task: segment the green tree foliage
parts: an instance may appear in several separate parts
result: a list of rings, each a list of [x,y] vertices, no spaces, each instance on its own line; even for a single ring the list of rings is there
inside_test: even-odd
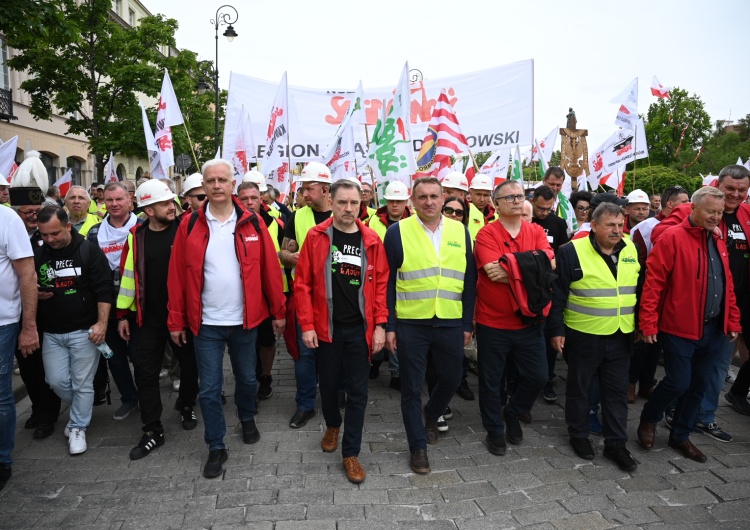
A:
[[[702,185],[702,179],[699,177],[690,177],[673,168],[661,165],[651,165],[653,166],[641,168],[639,167],[634,171],[630,170],[626,173],[625,186],[624,190],[626,195],[635,189],[641,189],[650,195],[655,193],[659,194],[665,189],[670,186],[679,185],[687,189],[690,194]]]
[[[161,87],[164,67],[169,68],[173,84],[184,115],[191,116],[195,113],[199,126],[213,113],[209,107],[212,98],[210,94],[200,97],[193,94],[200,67],[193,52],[182,51],[175,57],[166,57],[159,50],[166,46],[173,48],[177,21],[158,15],[141,18],[136,28],[125,28],[110,16],[110,0],[49,0],[43,3],[49,19],[58,20],[64,13],[64,24],[56,24],[40,33],[0,21],[0,28],[8,45],[20,53],[7,62],[10,67],[19,71],[27,70],[31,75],[21,86],[31,97],[30,111],[36,120],[50,120],[53,113],[65,116],[69,133],[83,135],[88,139],[90,151],[95,155],[98,180],[103,179],[103,171],[110,151],[146,157],[139,100],[145,96],[156,97]],[[213,144],[213,133],[206,127],[195,131],[193,141],[200,143],[210,139]],[[188,145],[180,146],[180,134],[176,130],[177,152],[190,152]],[[150,117],[153,128],[155,111]]]
[[[735,132],[721,132],[708,140],[703,146],[703,151],[699,154],[692,151],[680,155],[677,160],[679,169],[683,168],[685,174],[693,176],[710,174],[717,175],[722,168],[728,165],[735,164],[740,156],[744,162],[750,155],[750,140],[741,141],[741,136]]]
[[[709,137],[711,130],[711,118],[704,109],[703,101],[696,95],[690,96],[687,91],[675,87],[670,93],[671,99],[661,99],[650,105],[647,114],[646,133],[651,163],[668,166],[675,164],[677,157],[684,151],[691,151],[696,152]]]
[[[750,113],[743,118],[740,118],[737,123],[735,127],[735,131],[739,136],[741,142],[746,142],[750,141]],[[750,154],[747,155],[750,156]]]

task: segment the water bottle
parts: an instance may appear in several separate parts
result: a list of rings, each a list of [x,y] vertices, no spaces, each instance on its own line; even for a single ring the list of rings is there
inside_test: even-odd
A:
[[[104,357],[105,359],[109,359],[113,356],[113,352],[110,347],[105,343],[107,342],[101,342],[103,343],[96,345],[97,348]],[[89,329],[88,332],[90,336],[93,332],[93,329]]]

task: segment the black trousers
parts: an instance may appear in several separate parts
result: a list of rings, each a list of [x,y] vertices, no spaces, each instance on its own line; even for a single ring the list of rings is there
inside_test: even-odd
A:
[[[365,336],[364,324],[350,327],[333,326],[333,342],[326,342],[319,339],[319,345],[316,351],[316,363],[318,368],[319,386],[323,414],[327,427],[340,428],[342,419],[338,404],[338,392],[343,380],[345,384],[347,395],[342,443],[342,457],[358,456],[360,452],[365,413],[367,402],[370,363]]]
[[[629,382],[632,384],[639,383],[639,389],[647,390],[655,385],[655,375],[661,350],[660,343],[648,344],[643,341],[639,341],[633,345],[633,350],[629,372]]]
[[[592,378],[598,374],[599,378],[603,427],[603,434],[606,446],[624,445],[627,440],[627,420],[628,412],[627,395],[628,375],[633,334],[619,331],[611,335],[603,336],[589,334],[566,328],[566,338],[565,349],[567,353],[568,373],[566,392],[565,416],[571,438],[589,438],[589,415],[590,407],[588,394]]]
[[[37,419],[38,424],[50,425],[56,422],[60,412],[61,400],[46,382],[41,348],[24,358],[18,349],[15,353],[21,378],[27,390],[32,406],[32,413]]]
[[[152,431],[163,432],[163,427],[161,421],[162,407],[159,388],[159,374],[163,360],[167,341],[180,364],[181,372],[179,396],[175,405],[176,409],[194,405],[198,394],[198,374],[192,334],[187,330],[187,344],[180,346],[173,342],[166,326],[154,326],[146,325],[138,329],[138,338],[133,361],[138,382],[138,399],[144,432]]]

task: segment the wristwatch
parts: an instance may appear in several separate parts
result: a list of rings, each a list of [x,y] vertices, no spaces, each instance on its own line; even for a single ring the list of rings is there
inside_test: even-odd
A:
[[[388,328],[387,327],[387,323],[379,323],[375,325],[378,326],[384,329]]]

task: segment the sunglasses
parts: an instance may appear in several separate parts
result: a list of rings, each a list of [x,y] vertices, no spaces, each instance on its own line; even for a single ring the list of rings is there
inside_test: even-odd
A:
[[[444,207],[442,212],[448,215],[455,215],[459,217],[463,217],[465,212],[463,209],[458,209],[450,207]]]
[[[204,201],[207,197],[207,194],[196,194],[192,195],[188,195],[188,198],[196,198],[200,201]]]

